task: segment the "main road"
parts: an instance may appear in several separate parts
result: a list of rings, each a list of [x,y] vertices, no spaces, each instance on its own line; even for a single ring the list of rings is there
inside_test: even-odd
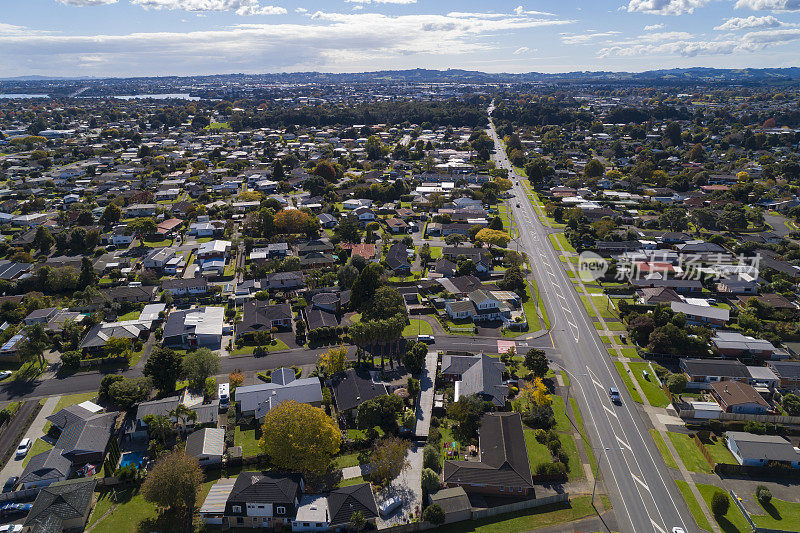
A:
[[[633,533],[672,533],[677,526],[687,532],[696,531],[694,521],[649,433],[646,415],[636,407],[628,393],[559,259],[549,240],[549,231],[541,222],[504,150],[492,123],[488,132],[496,147],[495,161],[498,167],[508,169],[513,185],[512,207],[520,232],[520,244],[526,252],[553,324],[551,333],[557,353],[553,361],[570,375],[571,393],[578,401],[598,461],[600,472],[613,503],[619,526],[623,531]],[[624,397],[620,406],[610,402],[608,389],[615,386]]]

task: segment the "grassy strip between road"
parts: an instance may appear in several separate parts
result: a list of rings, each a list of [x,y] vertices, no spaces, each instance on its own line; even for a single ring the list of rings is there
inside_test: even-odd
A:
[[[618,372],[622,378],[633,400],[638,403],[643,403],[640,395],[636,389],[630,377],[630,376],[621,362],[615,362],[615,366]]]
[[[538,304],[538,307],[541,314],[545,329],[550,329],[550,322],[542,297],[538,288],[538,285],[535,280],[531,282],[535,293]]]
[[[669,451],[663,438],[659,432],[654,429],[649,429],[651,435],[655,443],[667,466],[671,468],[677,469],[678,466],[675,460]]]
[[[596,511],[591,505],[590,496],[579,496],[569,500],[569,502],[548,505],[483,519],[455,523],[438,528],[439,532],[448,533],[507,533],[513,531],[527,531],[570,522],[595,515]]]
[[[673,432],[668,432],[667,434],[676,450],[685,467],[690,471],[700,473],[710,474],[713,472],[711,466],[702,454],[694,439],[685,434]]]
[[[655,407],[665,407],[670,404],[668,396],[658,384],[657,379],[650,366],[647,362],[629,362],[629,366],[633,375],[650,404]],[[648,372],[650,378],[645,380],[643,372]]]
[[[424,335],[433,335],[433,329],[431,325],[426,321],[418,319],[410,319],[410,323],[404,329],[402,333],[402,337],[414,337],[419,334]]]
[[[712,531],[712,527],[702,510],[699,503],[692,492],[688,483],[682,480],[675,480],[679,490],[681,493],[698,527],[703,530],[708,531]]]
[[[585,428],[580,410],[575,399],[570,397],[570,403],[572,410],[574,419],[577,426],[594,476],[598,475],[597,471],[598,469],[596,459],[590,444]]]
[[[721,517],[714,517],[722,530],[726,533],[749,533],[751,529],[744,516],[735,503],[731,502],[727,513]],[[727,494],[727,491],[713,485],[701,484],[696,484],[699,491],[709,508],[711,507],[711,500],[714,494],[719,491]]]

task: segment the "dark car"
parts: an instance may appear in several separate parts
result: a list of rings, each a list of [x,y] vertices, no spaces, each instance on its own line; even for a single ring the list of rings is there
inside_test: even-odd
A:
[[[24,514],[30,511],[32,504],[20,503],[12,502],[8,502],[0,505],[0,516],[7,516],[19,514]]]
[[[12,492],[17,483],[20,477],[16,476],[12,476],[8,478],[8,479],[5,483],[2,489],[2,493]]]

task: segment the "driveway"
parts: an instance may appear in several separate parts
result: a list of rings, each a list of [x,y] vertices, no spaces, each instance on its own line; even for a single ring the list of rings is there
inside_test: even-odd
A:
[[[54,396],[47,399],[44,405],[34,419],[24,436],[31,439],[34,443],[36,439],[44,436],[44,427],[47,421],[46,417],[50,416],[53,412],[60,399],[60,396]],[[20,476],[24,469],[23,464],[24,458],[17,458],[14,453],[0,473],[0,482],[4,483],[10,476]]]
[[[419,378],[421,391],[420,396],[417,402],[415,416],[416,414],[415,435],[418,438],[427,439],[429,431],[434,397],[434,379],[436,375],[438,356],[437,351],[428,351],[425,361],[425,365]]]
[[[423,462],[423,447],[412,445],[408,453],[407,458],[410,464],[388,487],[378,492],[376,499],[379,506],[386,500],[395,496],[399,496],[403,502],[402,506],[388,517],[378,517],[378,529],[410,522],[412,513],[421,513],[422,504],[421,474]]]

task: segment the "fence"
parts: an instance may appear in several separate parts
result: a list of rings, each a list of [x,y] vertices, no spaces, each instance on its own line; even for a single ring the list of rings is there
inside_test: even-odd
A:
[[[505,505],[476,511],[472,511],[472,520],[490,517],[522,510],[560,503],[565,503],[569,501],[569,493],[562,493],[540,498],[526,500]]]
[[[784,468],[779,467],[777,468],[757,466],[750,466],[735,464],[721,463],[717,463],[714,468],[715,473],[721,476],[731,477],[736,476],[757,479],[778,479],[793,478],[797,476],[797,470],[788,466]]]
[[[719,420],[743,421],[746,422],[751,421],[763,423],[793,425],[800,425],[800,416],[763,415],[736,413],[728,413],[724,412],[720,413]]]
[[[705,446],[701,440],[698,436],[698,434],[694,434],[694,440],[701,453],[708,462],[713,470],[717,463],[713,459]]]

